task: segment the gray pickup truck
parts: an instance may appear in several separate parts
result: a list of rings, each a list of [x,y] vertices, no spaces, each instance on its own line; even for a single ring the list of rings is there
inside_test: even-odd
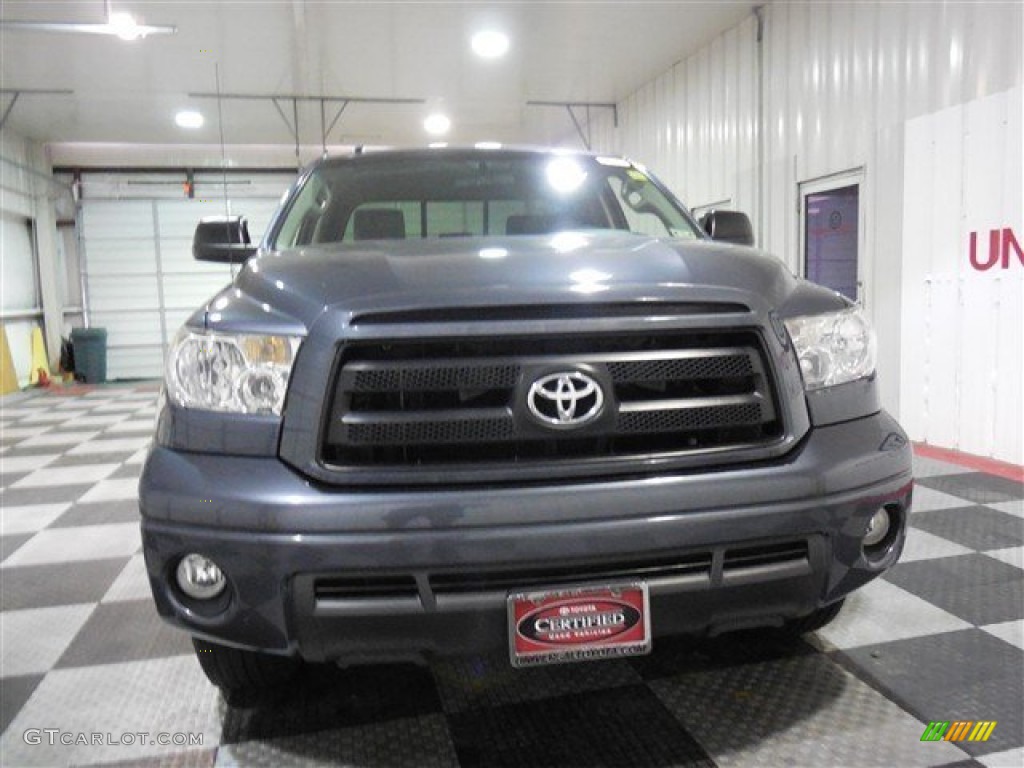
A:
[[[140,499],[146,565],[159,614],[192,634],[202,668],[230,696],[285,682],[304,661],[350,664],[503,649],[516,667],[645,654],[659,636],[771,626],[804,633],[834,618],[845,596],[892,566],[901,553],[912,494],[911,448],[899,425],[878,405],[874,334],[858,307],[833,292],[795,277],[782,262],[753,248],[748,218],[733,212],[714,212],[698,223],[645,168],[616,157],[539,150],[433,149],[377,152],[321,160],[299,176],[258,246],[251,245],[243,217],[200,222],[193,246],[198,259],[244,264],[235,280],[188,320],[170,349],[155,441],[142,473]]]

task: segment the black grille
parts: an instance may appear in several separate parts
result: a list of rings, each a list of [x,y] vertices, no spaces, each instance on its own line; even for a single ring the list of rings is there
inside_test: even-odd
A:
[[[710,552],[635,562],[624,562],[602,565],[577,566],[525,569],[506,571],[488,571],[440,574],[431,575],[429,582],[435,594],[467,593],[493,591],[505,591],[583,582],[606,583],[688,576],[710,575],[712,556]]]
[[[784,542],[764,543],[731,548],[679,553],[660,553],[641,559],[628,559],[599,563],[572,563],[527,567],[465,568],[461,570],[427,572],[423,575],[431,593],[436,596],[536,589],[568,584],[606,584],[674,578],[699,579],[715,584],[739,574],[769,578],[782,574],[781,568],[809,567],[810,549],[808,539],[798,539]],[[322,574],[313,577],[314,596],[319,600],[363,600],[417,598],[421,589],[412,573],[361,574]],[[713,566],[716,555],[722,558],[722,575],[715,578]]]
[[[760,337],[751,331],[638,334],[353,343],[341,348],[321,454],[327,468],[437,468],[456,464],[489,465],[636,457],[765,444],[783,433]],[[607,399],[604,411],[592,424],[576,429],[552,429],[531,418],[526,402],[531,384],[544,374],[581,370],[600,383]]]

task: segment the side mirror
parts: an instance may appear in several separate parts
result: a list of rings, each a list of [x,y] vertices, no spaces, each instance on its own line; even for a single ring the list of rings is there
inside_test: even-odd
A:
[[[196,260],[222,263],[239,264],[243,263],[257,252],[257,247],[251,244],[247,221],[243,216],[217,216],[202,219],[195,230],[192,249],[193,255]]]
[[[747,215],[741,212],[722,210],[712,210],[702,216],[699,221],[700,226],[714,240],[748,246],[753,246],[755,242],[751,222]]]

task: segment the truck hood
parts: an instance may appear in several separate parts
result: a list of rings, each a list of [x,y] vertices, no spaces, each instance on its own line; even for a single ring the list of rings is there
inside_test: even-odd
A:
[[[333,244],[263,254],[249,261],[233,286],[210,303],[220,311],[206,313],[210,327],[233,326],[247,314],[238,303],[260,308],[280,319],[292,318],[308,328],[324,313],[343,312],[351,317],[359,314],[437,308],[649,301],[741,303],[753,309],[764,310],[782,305],[800,283],[778,259],[753,249],[703,241],[669,241],[621,232],[587,231],[540,236],[438,239]],[[231,303],[241,312],[228,311]]]

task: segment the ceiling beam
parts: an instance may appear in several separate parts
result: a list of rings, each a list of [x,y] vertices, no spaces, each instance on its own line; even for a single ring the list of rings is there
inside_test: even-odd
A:
[[[565,109],[573,123],[580,138],[586,149],[590,151],[592,147],[590,128],[591,123],[590,114],[591,109],[610,109],[613,114],[613,126],[618,128],[618,117],[617,104],[609,102],[562,101],[531,100],[526,102],[528,106],[560,107]],[[586,119],[586,131],[581,124],[575,112],[576,107],[585,109]]]
[[[73,91],[69,89],[43,89],[21,88],[0,88],[0,95],[11,95],[11,99],[0,118],[0,130],[4,127],[15,105],[21,96],[54,95],[73,95]]]

